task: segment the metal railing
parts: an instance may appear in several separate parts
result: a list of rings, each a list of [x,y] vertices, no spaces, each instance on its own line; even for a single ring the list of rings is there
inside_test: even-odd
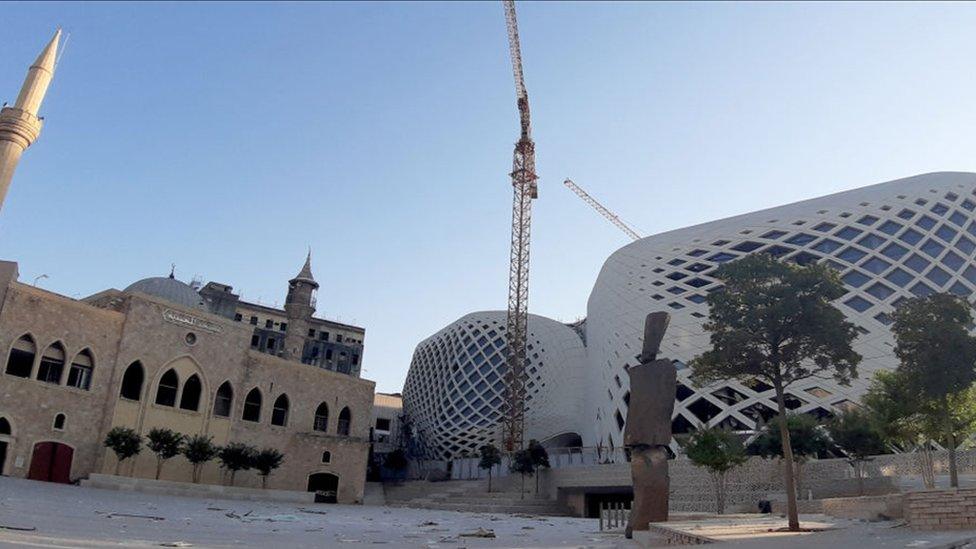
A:
[[[629,522],[632,502],[600,502],[599,507],[599,531],[610,530],[625,527]]]
[[[626,463],[628,459],[627,452],[621,447],[611,449],[604,447],[568,447],[564,448],[547,448],[551,468],[583,467],[619,463]],[[487,479],[489,470],[479,468],[479,457],[455,458],[451,463],[451,480],[466,480]],[[502,454],[502,463],[492,468],[491,475],[496,478],[509,475],[508,466],[510,462],[510,454]]]

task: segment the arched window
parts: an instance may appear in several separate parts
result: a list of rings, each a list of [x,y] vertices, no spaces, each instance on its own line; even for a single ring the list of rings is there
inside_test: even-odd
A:
[[[289,399],[284,393],[275,400],[273,407],[271,422],[272,425],[283,426],[287,424],[289,408]]]
[[[159,382],[155,402],[157,405],[173,407],[176,403],[178,387],[179,382],[177,373],[172,368],[164,373]]]
[[[229,417],[232,409],[233,395],[233,390],[228,380],[226,381],[217,389],[214,405],[213,415],[220,417]]]
[[[84,390],[89,390],[90,388],[94,362],[90,350],[86,349],[77,354],[71,364],[66,385],[72,387]]]
[[[63,430],[65,425],[66,417],[64,413],[58,413],[55,417],[53,424],[53,429],[58,430]]]
[[[243,409],[242,419],[246,421],[257,422],[260,420],[260,413],[262,402],[262,397],[258,388],[254,388],[246,396]]]
[[[317,408],[315,412],[313,427],[313,430],[317,431],[326,432],[328,425],[328,418],[329,412],[327,404],[323,401]]]
[[[338,418],[337,434],[347,436],[350,434],[351,426],[351,413],[348,407],[344,407],[341,411]]]
[[[12,432],[11,427],[9,422],[6,418],[0,417],[0,435],[10,435]]]
[[[48,347],[42,355],[37,375],[37,380],[55,384],[60,384],[62,374],[65,362],[65,351],[62,345],[56,342]]]
[[[30,335],[24,335],[15,342],[11,350],[5,370],[7,374],[28,379],[31,375],[36,353],[36,346]]]
[[[192,374],[184,384],[179,405],[180,409],[195,411],[199,410],[199,403],[202,390],[202,386],[199,378],[196,374]]]
[[[123,376],[120,393],[121,397],[127,399],[136,401],[140,400],[144,376],[143,366],[137,361],[130,364],[127,368]]]
[[[331,452],[327,451],[322,452],[322,457],[321,462],[324,463],[331,463]]]

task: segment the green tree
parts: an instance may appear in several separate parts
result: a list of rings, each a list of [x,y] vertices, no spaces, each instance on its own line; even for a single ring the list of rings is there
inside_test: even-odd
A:
[[[165,461],[181,453],[184,436],[169,429],[163,428],[152,428],[147,436],[147,446],[156,456],[157,462],[155,476],[156,481],[160,478],[162,467]]]
[[[183,455],[192,464],[192,483],[199,483],[202,466],[216,457],[219,448],[212,443],[212,438],[201,434],[197,434],[187,438],[183,447]]]
[[[508,470],[513,473],[517,473],[521,475],[521,496],[524,500],[525,488],[524,484],[526,475],[534,476],[535,470],[535,466],[530,449],[525,449],[512,452]]]
[[[796,492],[802,492],[803,466],[810,459],[824,454],[830,449],[830,442],[820,423],[813,417],[807,414],[789,414],[786,421],[791,445],[791,452],[794,470]],[[762,428],[759,434],[747,448],[747,453],[764,457],[786,459],[783,449],[782,434],[780,427],[781,422],[777,417],[771,422]]]
[[[907,389],[921,407],[928,408],[927,418],[938,417],[949,459],[950,486],[958,488],[958,474],[956,464],[956,450],[960,435],[958,422],[953,419],[953,407],[966,398],[964,393],[970,389],[976,379],[976,340],[966,329],[973,321],[970,304],[962,298],[949,294],[934,294],[929,296],[909,299],[894,311],[892,330],[896,342],[895,353],[900,361],[899,370],[908,378]]]
[[[919,398],[917,389],[907,374],[900,369],[895,371],[878,371],[862,401],[874,424],[887,444],[904,451],[912,451],[917,459],[923,482],[928,490],[935,487],[934,459],[932,453],[933,441],[938,441],[948,448],[943,421],[943,411],[938,402]],[[976,388],[971,387],[961,393],[950,397],[950,420],[956,440],[964,440],[976,429]]]
[[[399,475],[408,468],[409,462],[404,450],[400,448],[396,448],[385,456],[383,465],[388,469],[394,471]]]
[[[537,472],[543,468],[550,468],[550,463],[548,453],[545,447],[535,439],[529,441],[528,450],[532,460],[534,470]],[[535,491],[538,495],[539,487],[539,475],[535,474]]]
[[[826,427],[832,441],[846,454],[848,461],[854,470],[857,478],[859,495],[864,495],[864,465],[873,456],[882,453],[886,450],[882,434],[867,411],[859,409],[851,409],[833,418],[827,423]]]
[[[102,444],[113,451],[117,457],[117,461],[115,469],[115,475],[119,475],[122,462],[140,453],[141,449],[141,437],[136,431],[130,428],[118,426],[111,429],[107,434]]]
[[[284,455],[276,449],[270,448],[266,448],[258,452],[253,457],[253,466],[259,473],[262,479],[262,488],[266,488],[268,477],[272,471],[280,467],[284,460]]]
[[[704,427],[695,431],[687,438],[683,449],[687,457],[697,466],[707,469],[712,479],[716,494],[716,513],[724,514],[726,490],[726,476],[729,471],[745,462],[748,458],[741,439],[727,429],[716,427]]]
[[[487,444],[480,447],[479,452],[480,459],[478,464],[479,468],[487,470],[488,474],[488,492],[491,492],[492,474],[493,468],[501,463],[501,453],[499,449],[492,444]]]
[[[241,443],[232,443],[220,448],[217,453],[217,457],[224,469],[230,473],[229,481],[231,486],[234,486],[235,476],[238,471],[247,470],[253,467],[254,463],[254,459],[257,453],[256,449],[252,446]]]
[[[710,333],[711,349],[691,362],[694,382],[701,385],[720,380],[735,379],[746,381],[758,378],[774,386],[779,414],[788,509],[789,529],[795,531],[799,529],[791,443],[786,423],[785,389],[793,383],[817,375],[831,374],[840,384],[848,384],[861,358],[851,347],[858,334],[855,326],[831,303],[846,294],[846,290],[835,272],[825,265],[813,264],[803,267],[781,262],[766,254],[754,254],[722,266],[711,275],[725,284],[722,290],[708,294],[709,316],[704,328]]]

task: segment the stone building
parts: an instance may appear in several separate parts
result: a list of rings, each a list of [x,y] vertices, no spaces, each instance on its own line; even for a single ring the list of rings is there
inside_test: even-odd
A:
[[[299,275],[290,282],[286,309],[278,310],[236,301],[229,286],[210,283],[199,292],[172,277],[146,278],[121,291],[110,289],[79,301],[18,282],[17,263],[0,262],[0,348],[5,362],[0,377],[0,474],[69,483],[94,472],[113,473],[116,467],[115,455],[101,445],[106,433],[115,426],[130,427],[144,435],[155,427],[166,427],[187,435],[201,433],[211,436],[217,445],[235,442],[279,449],[286,460],[269,478],[268,488],[317,491],[322,499],[350,503],[362,501],[372,422],[374,382],[358,378],[363,329],[313,318],[315,281],[308,260]],[[310,357],[319,342],[345,345],[350,367],[354,350],[358,353],[355,370]],[[268,348],[253,343],[258,330],[267,330],[244,318],[259,314],[274,321],[282,347]],[[155,473],[155,457],[147,450],[122,465],[121,474],[152,479]],[[161,479],[189,482],[191,465],[180,455],[165,464]],[[203,469],[201,482],[221,484],[223,476],[215,461]],[[260,487],[257,474],[237,474],[236,485]],[[342,334],[341,341],[320,339],[318,333]]]
[[[230,285],[210,281],[199,292],[202,306],[216,314],[241,322],[246,322],[254,327],[250,342],[251,349],[358,377],[360,373],[364,333],[363,328],[312,316],[316,305],[316,292],[319,286],[311,273],[311,252],[301,271],[290,283],[284,309],[279,309],[241,300]]]
[[[398,393],[379,393],[375,393],[372,414],[372,432],[373,452],[378,455],[384,455],[400,447],[402,404],[402,396]]]

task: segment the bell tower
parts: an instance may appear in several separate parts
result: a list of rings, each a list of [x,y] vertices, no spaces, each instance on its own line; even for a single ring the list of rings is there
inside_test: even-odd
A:
[[[288,321],[285,339],[285,352],[284,357],[289,360],[301,361],[305,342],[311,318],[315,310],[315,293],[319,285],[314,279],[311,270],[311,252],[309,251],[305,264],[297,276],[289,281],[289,287],[284,307]]]
[[[42,128],[42,120],[38,117],[38,112],[54,74],[57,51],[61,32],[60,28],[31,66],[15,103],[13,107],[4,106],[0,111],[0,209],[8,190],[15,170],[22,154],[38,137]]]

